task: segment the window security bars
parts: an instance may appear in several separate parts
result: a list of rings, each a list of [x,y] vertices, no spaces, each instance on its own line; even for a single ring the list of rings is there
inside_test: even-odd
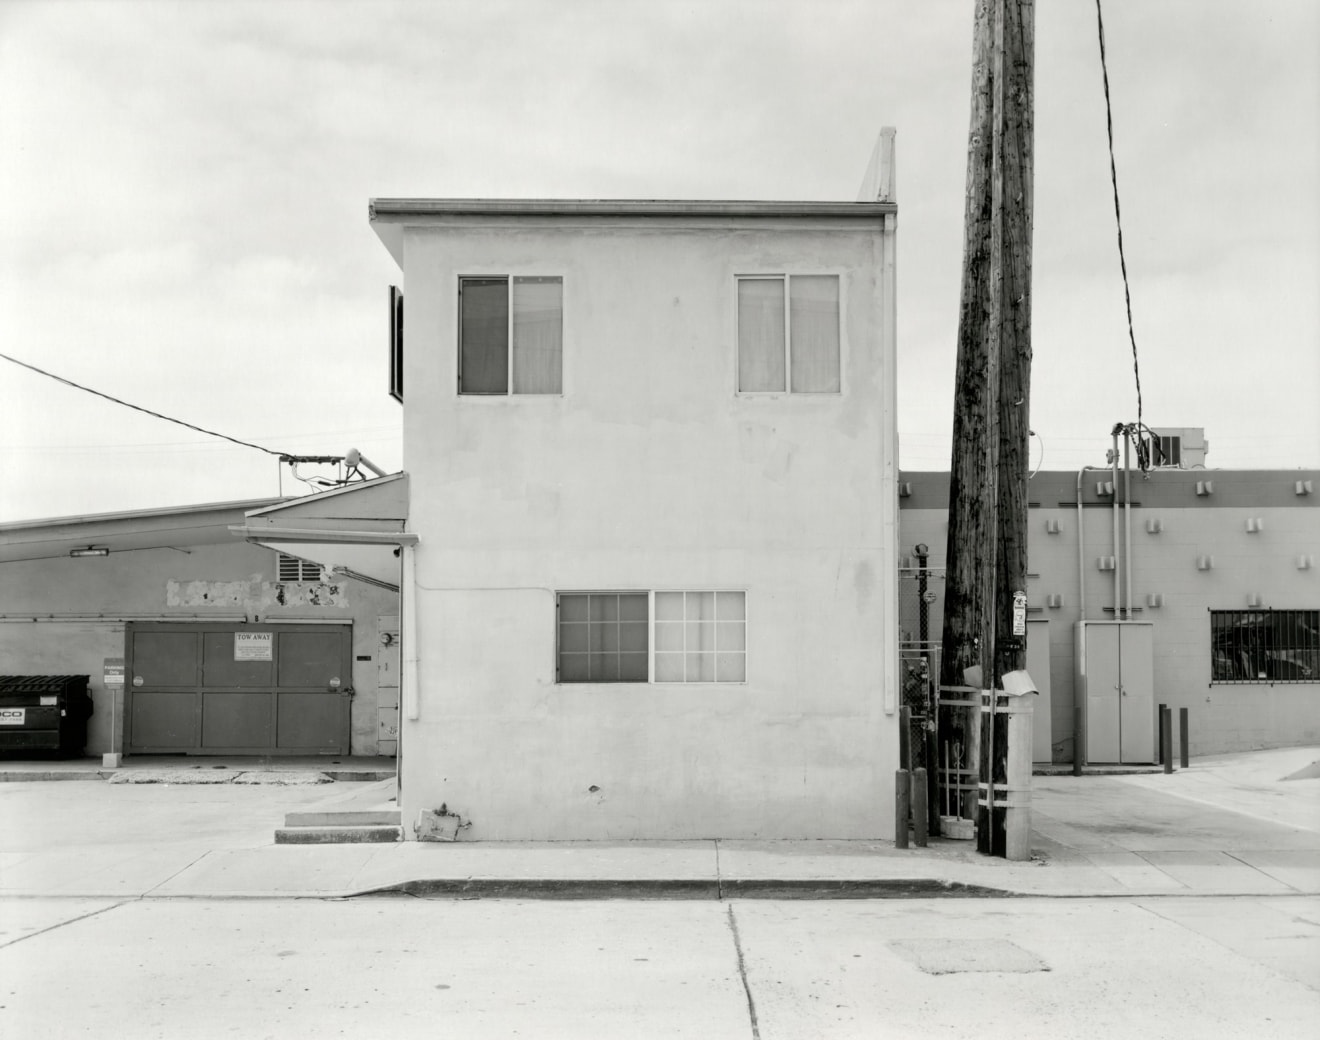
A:
[[[1320,610],[1289,610],[1256,609],[1252,610],[1210,610],[1212,663],[1211,681],[1215,683],[1293,683],[1320,682]]]

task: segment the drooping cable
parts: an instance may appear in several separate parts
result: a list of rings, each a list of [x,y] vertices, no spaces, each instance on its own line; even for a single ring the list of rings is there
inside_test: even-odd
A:
[[[284,453],[209,430],[194,425],[130,403],[80,384],[3,353],[0,353],[0,358],[8,361],[69,386],[92,394],[126,407],[207,435],[220,438],[242,446],[247,447],[279,457],[286,457]]]
[[[1117,233],[1117,242],[1124,288],[1128,329],[1132,349],[1137,402],[1137,427],[1144,427],[1142,412],[1142,399],[1138,355],[1133,324],[1131,297],[1124,250],[1114,148],[1111,99],[1107,67],[1101,0],[1096,0],[1099,46],[1106,108],[1106,121]]]

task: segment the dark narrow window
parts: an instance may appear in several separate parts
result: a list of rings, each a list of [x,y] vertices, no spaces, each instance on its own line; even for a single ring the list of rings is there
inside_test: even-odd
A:
[[[460,329],[459,392],[463,394],[508,394],[508,361],[509,295],[507,278],[487,278],[465,277],[460,280]]]
[[[403,295],[397,286],[391,286],[389,292],[390,322],[390,373],[389,394],[402,404],[403,398]]]

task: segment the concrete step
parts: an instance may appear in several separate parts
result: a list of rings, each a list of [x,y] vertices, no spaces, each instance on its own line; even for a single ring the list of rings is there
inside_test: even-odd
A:
[[[275,844],[387,843],[403,841],[402,827],[397,825],[346,825],[342,826],[304,826],[277,828],[275,832]]]
[[[286,828],[303,827],[368,826],[398,826],[401,822],[401,813],[396,809],[327,810],[295,811],[286,813],[284,823]]]

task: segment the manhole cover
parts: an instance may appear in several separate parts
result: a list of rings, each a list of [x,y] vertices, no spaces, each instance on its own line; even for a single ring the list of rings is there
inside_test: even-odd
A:
[[[896,940],[889,943],[890,948],[924,972],[935,975],[975,972],[1030,973],[1050,970],[1047,964],[1035,955],[1008,940],[994,938],[990,939],[918,939]]]

